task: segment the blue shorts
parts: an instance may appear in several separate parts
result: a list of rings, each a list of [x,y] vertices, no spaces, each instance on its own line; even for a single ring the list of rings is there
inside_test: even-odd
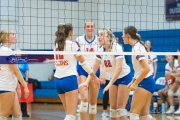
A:
[[[8,92],[12,92],[10,91],[0,90],[0,94]]]
[[[61,79],[57,78],[55,80],[55,86],[56,90],[58,93],[59,94],[65,94],[63,93],[68,92],[78,89],[78,87],[77,76],[73,75],[71,76],[66,77],[62,78],[59,78]]]
[[[139,83],[138,87],[144,88],[146,90],[152,93],[153,94],[156,88],[155,81],[153,78],[152,74],[151,76],[148,77],[144,79]]]
[[[114,85],[118,86],[120,84],[124,85],[128,85],[132,80],[133,79],[131,73],[130,73],[125,76],[116,80],[113,84]]]
[[[83,69],[81,65],[80,66],[78,62],[77,64],[77,71],[79,76],[83,76],[88,77],[88,73]],[[99,77],[100,77],[100,70],[99,67],[96,73],[96,76]]]

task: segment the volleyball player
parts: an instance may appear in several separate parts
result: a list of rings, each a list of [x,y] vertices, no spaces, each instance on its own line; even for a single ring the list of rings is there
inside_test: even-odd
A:
[[[77,59],[79,60],[82,67],[86,72],[92,76],[95,82],[97,82],[97,84],[99,84],[99,80],[93,72],[92,70],[82,55],[78,54],[74,55],[63,55],[55,54],[54,57],[56,70],[55,73],[56,80],[55,78],[56,89],[63,104],[64,108],[66,112],[66,116],[64,120],[75,120],[78,96],[78,91],[77,74],[76,67]],[[72,24],[59,24],[57,30],[55,34],[56,35],[55,46],[55,51],[75,51],[73,52],[79,51],[79,49],[78,45],[74,42],[72,41],[74,38],[74,32]]]
[[[80,94],[81,98],[80,109],[80,119],[82,120],[86,120],[87,113],[88,109],[88,99],[89,101],[89,120],[95,120],[97,111],[97,98],[99,89],[98,87],[94,87],[94,85],[93,81],[90,81],[89,84],[89,88],[90,92],[89,100],[88,97],[88,89],[85,88],[79,89]],[[84,27],[85,31],[85,35],[77,37],[76,42],[78,42],[80,46],[81,51],[88,52],[94,52],[98,50],[98,44],[97,37],[98,36],[94,35],[95,27],[95,23],[91,21],[86,21]],[[83,69],[82,68],[80,64],[78,64],[77,67],[78,74],[79,76],[78,81],[79,79],[79,84],[80,84],[86,81],[87,77],[88,77],[88,73]],[[96,55],[84,55],[84,56],[87,61],[87,63],[90,65],[91,69],[96,58]],[[96,76],[99,77],[100,75],[100,70],[98,69],[97,73],[96,71]]]
[[[125,44],[130,44],[132,47],[132,52],[139,52],[139,55],[132,55],[132,61],[133,67],[135,72],[134,77],[132,81],[128,86],[131,90],[134,90],[133,98],[132,99],[132,103],[130,111],[130,120],[140,120],[138,119],[145,120],[150,120],[154,119],[149,113],[149,109],[152,95],[155,90],[155,81],[152,76],[148,62],[148,55],[140,55],[140,52],[147,52],[145,45],[143,43],[140,38],[140,35],[138,35],[137,30],[134,26],[129,26],[125,28],[124,27],[123,35],[123,37],[122,35]],[[139,117],[140,115],[140,119]]]
[[[94,64],[93,69],[94,72],[97,71],[101,63],[105,65],[107,70],[110,75],[111,79],[108,85],[105,87],[103,92],[106,92],[109,88],[110,107],[110,114],[111,120],[116,120],[117,118],[123,120],[127,120],[127,112],[125,108],[129,97],[130,89],[126,86],[131,82],[132,78],[132,77],[130,73],[130,68],[126,63],[124,56],[120,54],[116,55],[101,55],[103,56],[97,55],[97,57]],[[122,48],[119,44],[115,42],[115,38],[112,32],[108,29],[103,29],[98,32],[98,39],[99,43],[103,46],[97,51],[100,52],[123,52]],[[85,86],[83,85],[87,86],[87,85],[88,80],[86,83],[80,85]]]
[[[15,61],[8,61],[8,63],[3,63],[5,64],[0,63],[0,102],[0,120],[7,120],[7,118],[9,115],[10,111],[15,112],[14,109],[15,109],[19,108],[19,112],[20,110],[19,101],[18,96],[15,90],[18,84],[17,80],[17,78],[24,88],[25,96],[25,98],[27,98],[29,94],[29,91],[27,85],[22,76],[21,73],[18,68],[16,59],[14,57],[16,56],[12,54],[2,54],[4,55],[0,55],[1,56],[7,56],[6,58],[6,60],[10,60],[8,58],[14,58]],[[12,51],[10,48],[11,45],[16,43],[16,37],[14,32],[12,31],[14,30],[2,30],[0,33],[0,51]],[[13,116],[12,120],[22,120],[22,118],[21,114],[18,113],[17,116]],[[13,62],[13,64],[9,63],[12,62]],[[2,58],[1,61],[2,63]],[[15,115],[14,113],[13,115]]]
[[[157,68],[157,62],[158,60],[156,55],[150,55],[150,60],[149,58],[148,62],[150,66],[151,71],[153,75],[154,80],[156,78]],[[146,47],[148,52],[152,52],[152,44],[150,40],[146,40],[145,43]]]

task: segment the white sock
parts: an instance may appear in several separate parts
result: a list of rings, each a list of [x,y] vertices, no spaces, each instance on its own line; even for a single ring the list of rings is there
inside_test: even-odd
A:
[[[174,106],[170,106],[170,109],[174,109]]]
[[[0,120],[6,120],[9,119],[3,116],[0,116]]]
[[[16,117],[12,116],[12,120],[22,120],[22,116],[20,116]]]
[[[65,119],[63,120],[76,120],[76,117],[72,115],[66,115]]]

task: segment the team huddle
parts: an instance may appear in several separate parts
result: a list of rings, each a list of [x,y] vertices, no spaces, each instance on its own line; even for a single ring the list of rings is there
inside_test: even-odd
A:
[[[111,79],[103,91],[104,92],[109,91],[110,105],[110,120],[116,120],[118,117],[122,120],[127,120],[127,112],[125,108],[129,97],[130,91],[134,91],[132,99],[131,107],[129,116],[130,120],[156,120],[149,113],[149,109],[152,95],[155,90],[155,81],[154,79],[148,63],[149,55],[132,55],[132,62],[134,70],[134,75],[131,74],[130,68],[127,64],[124,55],[122,55],[123,49],[121,45],[115,42],[115,37],[113,33],[110,29],[102,29],[98,31],[98,36],[94,35],[95,25],[92,21],[86,21],[84,27],[85,31],[85,35],[77,37],[74,43],[74,30],[72,24],[59,24],[55,33],[56,37],[55,42],[54,51],[83,52],[117,52],[120,54],[114,55],[87,55],[77,54],[73,55],[69,54],[62,55],[56,54],[54,56],[54,61],[56,69],[54,76],[55,76],[55,84],[57,92],[63,104],[66,114],[64,120],[76,120],[76,112],[78,100],[78,95],[79,93],[81,98],[80,109],[80,120],[86,120],[87,115],[89,115],[89,120],[95,120],[97,111],[97,100],[100,84],[105,84],[107,73]],[[24,88],[26,99],[29,93],[27,86],[18,70],[16,65],[10,64],[12,65],[0,65],[0,120],[7,120],[10,111],[13,113],[13,106],[18,105],[13,102],[18,102],[15,91],[18,79],[20,81]],[[147,52],[146,48],[139,35],[137,29],[133,26],[128,26],[123,29],[122,36],[124,43],[132,46],[132,52]],[[17,43],[13,30],[3,31],[0,34],[1,51],[7,51],[11,50],[9,45]],[[21,115],[13,115],[13,120],[22,120]],[[6,86],[14,86],[9,89],[9,87],[3,87]],[[7,100],[11,104],[6,104]],[[7,82],[7,79],[12,81]],[[179,65],[180,63],[180,56],[179,58]]]
[[[121,120],[127,120],[127,113],[125,108],[127,101],[129,97],[130,90],[134,90],[134,93],[130,113],[130,120],[150,120],[154,119],[149,113],[149,108],[151,100],[152,95],[155,90],[155,81],[152,76],[147,60],[148,60],[148,55],[132,55],[132,61],[135,73],[133,78],[131,74],[130,67],[126,63],[125,57],[121,54],[113,55],[82,55],[79,54],[75,55],[67,55],[59,56],[55,55],[54,59],[55,59],[56,70],[55,74],[56,80],[56,88],[57,90],[66,112],[66,116],[64,120],[75,120],[78,98],[78,90],[81,96],[80,111],[80,120],[86,120],[87,113],[89,110],[89,120],[95,120],[97,111],[97,99],[100,82],[103,84],[105,80],[105,74],[109,73],[111,79],[108,85],[105,87],[103,93],[109,90],[110,106],[110,116],[111,120],[115,120],[117,118],[121,118]],[[70,51],[77,52],[75,51],[92,52],[116,52],[123,53],[123,47],[115,42],[115,37],[110,29],[103,29],[98,31],[98,36],[94,35],[95,25],[92,21],[87,21],[84,26],[86,34],[82,36],[77,37],[75,42],[73,42],[74,36],[74,32],[72,24],[59,24],[56,32],[55,51]],[[144,44],[141,40],[136,28],[134,26],[130,26],[123,29],[123,39],[125,44],[130,44],[132,47],[132,52],[147,52],[146,48]],[[65,60],[69,63],[65,65],[59,65],[58,63]]]

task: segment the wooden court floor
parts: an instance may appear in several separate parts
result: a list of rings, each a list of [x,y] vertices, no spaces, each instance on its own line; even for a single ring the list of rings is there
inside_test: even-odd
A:
[[[63,109],[62,104],[51,104],[47,103],[49,104],[41,103],[33,103],[31,107],[32,108],[31,117],[29,118],[23,118],[23,120],[64,120],[65,114],[65,113]],[[179,116],[169,115],[157,114],[152,115],[158,120],[180,120],[180,114]],[[102,106],[100,105],[98,105],[98,113],[96,119],[97,120],[110,120],[107,118],[102,118],[101,113],[102,115]],[[81,120],[78,118],[78,114],[77,116],[77,120]],[[11,118],[7,119],[10,120],[11,120]]]

